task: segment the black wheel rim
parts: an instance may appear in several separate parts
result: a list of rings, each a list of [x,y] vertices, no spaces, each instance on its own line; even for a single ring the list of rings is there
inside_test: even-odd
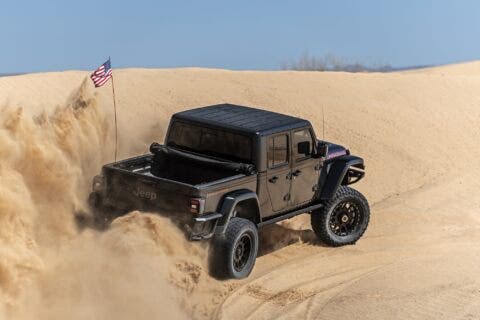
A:
[[[329,225],[330,229],[335,235],[343,237],[348,236],[355,232],[361,223],[363,219],[363,211],[360,205],[353,201],[347,200],[348,201],[343,201],[337,205],[333,211],[329,221]]]
[[[250,234],[246,233],[241,236],[236,245],[234,249],[233,260],[233,264],[236,271],[239,272],[243,270],[249,260],[252,249],[252,239]]]

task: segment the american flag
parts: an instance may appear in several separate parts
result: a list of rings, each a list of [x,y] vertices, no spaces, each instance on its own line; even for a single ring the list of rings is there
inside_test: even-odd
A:
[[[109,59],[91,74],[91,78],[95,86],[95,87],[99,87],[105,84],[112,76],[112,71],[111,66],[110,59]]]

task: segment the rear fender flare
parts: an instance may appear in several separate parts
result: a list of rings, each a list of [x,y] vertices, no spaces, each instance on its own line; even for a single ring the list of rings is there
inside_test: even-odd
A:
[[[332,198],[335,194],[338,188],[344,180],[348,171],[352,168],[361,170],[360,176],[355,182],[359,180],[363,177],[364,164],[364,160],[359,157],[350,155],[346,155],[338,158],[333,159],[330,164],[330,168],[328,172],[321,188],[320,197],[319,195],[320,200],[327,200]]]
[[[225,195],[219,206],[218,212],[222,214],[222,216],[219,220],[215,229],[215,235],[219,235],[224,234],[229,222],[231,218],[235,216],[235,209],[237,205],[245,201],[252,201],[256,208],[256,212],[252,213],[255,221],[251,221],[257,225],[260,221],[260,217],[259,206],[258,198],[256,193],[250,190],[238,190]]]

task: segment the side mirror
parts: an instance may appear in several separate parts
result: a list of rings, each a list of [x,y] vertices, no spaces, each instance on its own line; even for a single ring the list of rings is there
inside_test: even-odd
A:
[[[298,143],[297,148],[298,154],[302,154],[306,156],[309,155],[310,155],[310,142],[308,141],[303,141]]]
[[[328,144],[327,144],[324,142],[320,142],[317,147],[317,156],[320,157],[325,158],[327,156],[328,152]]]

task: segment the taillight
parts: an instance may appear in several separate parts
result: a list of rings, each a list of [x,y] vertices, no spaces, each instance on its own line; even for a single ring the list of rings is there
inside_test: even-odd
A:
[[[191,198],[190,201],[190,212],[193,213],[198,214],[203,213],[204,209],[205,199],[199,198]]]
[[[92,191],[97,192],[99,192],[103,190],[104,186],[104,180],[103,176],[99,175],[98,175],[93,178],[92,189]]]

